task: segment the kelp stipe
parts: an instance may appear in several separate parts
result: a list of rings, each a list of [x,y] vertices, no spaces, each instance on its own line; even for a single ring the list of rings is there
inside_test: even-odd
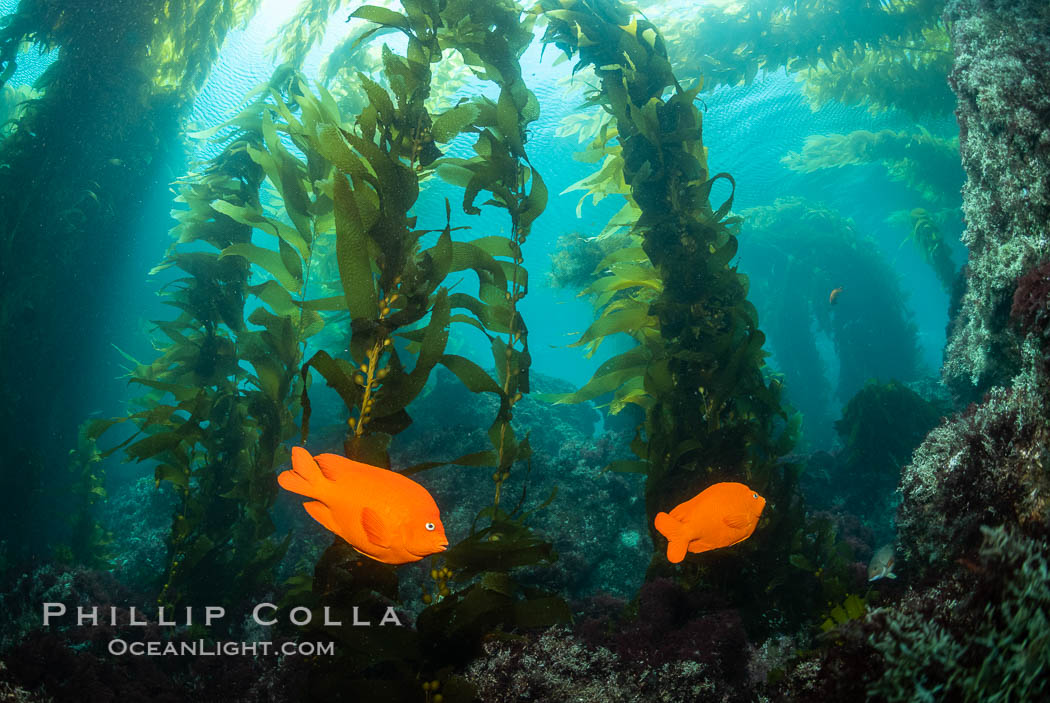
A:
[[[258,0],[113,3],[100,0],[55,3],[24,0],[0,24],[0,84],[7,94],[22,51],[29,43],[42,51],[58,51],[13,123],[4,127],[0,155],[0,322],[0,382],[18,401],[0,408],[0,428],[5,444],[34,446],[15,458],[29,477],[63,464],[63,453],[78,443],[72,430],[90,408],[78,405],[84,395],[68,391],[97,376],[93,353],[70,354],[68,344],[52,341],[92,339],[114,271],[138,231],[133,229],[139,207],[171,178],[164,169],[182,156],[181,124],[229,29],[253,15]],[[21,480],[16,484],[3,483],[3,511],[46,541],[71,539],[36,522],[32,481]],[[82,490],[93,484],[89,474],[74,474],[69,483],[53,475],[48,490],[94,500]],[[12,544],[17,559],[41,547],[31,537]],[[121,28],[116,36],[99,28]],[[29,508],[23,521],[19,505]],[[72,551],[83,553],[83,542]]]
[[[448,550],[443,567],[434,569],[436,590],[418,621],[418,632],[378,633],[368,656],[338,659],[342,663],[314,670],[316,691],[365,693],[382,689],[389,700],[412,700],[422,683],[439,679],[445,701],[470,700],[470,687],[449,672],[479,648],[481,637],[498,627],[537,626],[569,618],[562,599],[518,587],[507,573],[514,567],[553,560],[551,545],[533,535],[524,523],[531,511],[501,507],[501,488],[516,461],[528,458],[528,442],[516,439],[510,425],[514,403],[528,390],[527,329],[516,307],[528,286],[520,248],[546,201],[546,189],[524,155],[524,127],[539,114],[536,101],[521,80],[517,59],[531,40],[531,18],[513,3],[450,3],[441,10],[432,2],[405,2],[405,14],[366,5],[352,14],[373,23],[372,27],[400,32],[409,39],[404,58],[384,46],[382,58],[387,88],[360,73],[357,79],[368,101],[352,127],[341,125],[336,114],[308,120],[305,113],[329,101],[304,94],[298,97],[311,128],[315,149],[336,167],[333,196],[341,295],[306,304],[346,309],[350,314],[349,360],[319,350],[303,368],[304,379],[313,367],[338,393],[350,412],[344,449],[351,458],[387,466],[387,443],[411,421],[408,410],[437,363],[449,368],[472,392],[494,392],[502,402],[489,434],[492,448],[447,462],[428,462],[405,470],[410,474],[448,462],[495,468],[494,503],[477,517],[491,522]],[[480,212],[474,202],[481,190],[493,192],[491,203],[506,209],[511,217],[511,237],[489,236],[452,242],[451,209],[446,203],[446,223],[433,247],[421,252],[415,218],[407,214],[418,198],[420,181],[439,166],[444,177],[465,187],[463,210],[469,214]],[[397,573],[356,558],[338,543],[328,550],[315,571],[314,596],[340,613],[352,606],[396,597]],[[500,86],[500,99],[461,103],[432,117],[427,109],[432,67],[446,47],[459,51],[467,64]],[[444,352],[452,321],[478,329],[490,339],[497,371],[495,379],[469,359]],[[464,131],[478,134],[474,159],[441,159],[440,146]],[[478,294],[446,291],[442,284],[451,273],[471,270],[478,276]],[[308,428],[311,391],[303,394],[305,432]],[[349,647],[343,634],[329,629],[326,633]]]
[[[280,144],[278,131],[297,137],[287,123],[275,124],[272,115],[289,112],[275,82],[270,92],[247,108],[231,123],[237,129],[222,153],[195,175],[180,181],[177,201],[187,206],[172,213],[179,222],[172,232],[176,240],[160,269],[175,267],[187,273],[163,292],[167,302],[182,312],[176,319],[157,323],[166,341],[156,340],[161,355],[149,364],[138,364],[129,379],[153,390],[138,402],[144,409],[121,420],[97,421],[90,428],[94,437],[118,422],[131,421],[140,432],[107,454],[123,446],[129,460],[157,459],[156,480],[172,482],[181,496],[172,527],[170,566],[160,598],[162,604],[229,603],[252,597],[271,585],[274,567],[283,555],[288,540],[276,541],[269,511],[278,492],[273,478],[276,467],[288,460],[284,442],[295,434],[296,394],[303,341],[320,330],[324,321],[303,300],[314,244],[331,221],[330,203],[313,163],[302,163]],[[261,202],[260,190],[265,182],[280,195],[288,222]],[[250,286],[251,263],[268,272],[269,279]],[[262,235],[278,238],[278,252],[255,243]]]
[[[655,399],[646,419],[645,436],[635,444],[647,461],[647,501],[650,518],[676,493],[682,493],[683,478],[696,470],[723,476],[736,475],[763,484],[769,480],[773,462],[785,448],[772,441],[774,418],[781,414],[776,385],[767,385],[761,375],[763,334],[758,331],[754,308],[745,299],[746,279],[728,265],[736,252],[736,239],[726,219],[732,203],[731,197],[716,211],[707,202],[716,180],[733,181],[726,173],[709,178],[701,135],[701,115],[693,103],[700,86],[686,91],[674,78],[657,30],[616,2],[571,2],[565,8],[555,3],[543,4],[550,23],[544,39],[579,57],[579,66],[592,65],[601,82],[599,100],[613,116],[623,152],[623,174],[640,212],[635,228],[642,238],[642,248],[661,280],[658,296],[643,310],[655,317],[664,348],[646,367],[646,388]],[[665,88],[672,87],[673,95],[664,99]]]

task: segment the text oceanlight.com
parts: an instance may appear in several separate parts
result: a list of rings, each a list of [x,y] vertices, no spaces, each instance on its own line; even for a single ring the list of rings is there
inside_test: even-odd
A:
[[[268,641],[252,642],[210,642],[203,640],[187,642],[162,642],[156,641],[142,642],[136,641],[130,642],[120,639],[113,639],[108,646],[109,653],[116,656],[269,656],[273,655],[300,656],[333,655],[335,651],[335,642],[289,642],[276,643]]]

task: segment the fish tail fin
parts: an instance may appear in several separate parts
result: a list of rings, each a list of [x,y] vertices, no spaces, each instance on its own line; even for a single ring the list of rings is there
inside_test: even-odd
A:
[[[306,449],[299,447],[292,447],[292,469],[284,471],[278,475],[278,482],[281,487],[291,492],[313,498],[320,498],[324,492],[324,485],[327,480],[315,460]]]
[[[660,512],[655,516],[654,525],[657,531],[668,539],[667,558],[672,563],[679,563],[684,560],[688,548],[689,540],[685,532],[685,526],[665,512]]]

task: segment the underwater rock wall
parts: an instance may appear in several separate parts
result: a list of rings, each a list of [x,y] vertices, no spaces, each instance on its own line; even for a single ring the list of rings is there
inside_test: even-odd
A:
[[[902,545],[918,565],[943,564],[977,547],[980,524],[1027,523],[1032,531],[1047,521],[1050,486],[1042,469],[1048,438],[1046,402],[1050,285],[1037,264],[1048,257],[1050,210],[1050,6],[1042,2],[995,2],[988,0],[958,0],[948,5],[947,14],[955,39],[956,63],[950,79],[959,96],[960,147],[968,178],[963,195],[967,227],[964,238],[970,250],[967,290],[946,355],[945,376],[953,384],[975,383],[980,391],[991,389],[982,402],[931,433],[904,472],[901,487],[903,502],[898,519]]]
[[[950,80],[958,98],[961,156],[968,178],[964,188],[965,242],[970,252],[965,296],[952,324],[943,375],[959,399],[978,401],[932,430],[902,472],[898,521],[901,584],[908,590],[900,599],[836,630],[836,645],[788,670],[782,685],[783,697],[792,701],[861,699],[893,702],[919,700],[1046,700],[1050,652],[1041,635],[1050,603],[1046,585],[1050,530],[1050,187],[1050,5],[1038,0],[949,0],[944,16],[952,34],[955,61]]]
[[[967,228],[964,239],[970,251],[967,290],[946,353],[944,377],[960,396],[983,398],[930,432],[903,472],[898,520],[903,579],[910,591],[894,608],[877,610],[853,635],[877,650],[882,672],[869,681],[868,696],[884,701],[910,701],[915,690],[937,692],[940,700],[985,700],[993,695],[1010,700],[1046,700],[1045,672],[1050,666],[1050,650],[1028,628],[1030,622],[1044,622],[1049,601],[1045,586],[1050,530],[1050,311],[1050,57],[1050,5],[1037,1],[955,0],[946,6],[957,55],[950,81],[958,94],[961,156],[968,175],[963,197]]]
[[[966,228],[962,239],[970,251],[965,298],[950,334],[944,369],[945,378],[958,390],[974,383],[981,392],[994,385],[1005,385],[1020,369],[1015,337],[1008,324],[1011,301],[1018,279],[1036,263],[1046,258],[1050,242],[1050,29],[1050,6],[1043,0],[954,0],[945,6],[956,57],[950,80],[958,98],[957,115],[960,127],[960,151],[968,179],[963,191]]]

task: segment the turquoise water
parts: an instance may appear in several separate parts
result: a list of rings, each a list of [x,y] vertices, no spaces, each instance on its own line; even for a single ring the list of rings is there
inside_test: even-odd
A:
[[[10,238],[19,264],[3,264],[4,389],[0,569],[0,691],[65,700],[160,700],[417,702],[794,700],[835,699],[807,679],[828,658],[825,680],[863,680],[888,700],[907,700],[908,658],[892,651],[885,632],[903,628],[932,649],[938,639],[922,618],[959,594],[1010,591],[990,574],[1034,545],[977,527],[939,562],[928,554],[946,529],[936,510],[959,499],[948,479],[971,486],[1001,437],[1042,440],[1044,428],[1023,428],[1020,391],[987,396],[982,410],[940,380],[949,323],[965,285],[959,125],[948,111],[917,119],[903,109],[872,110],[864,99],[812,101],[806,73],[776,59],[742,85],[711,85],[696,96],[709,177],[716,177],[707,209],[682,207],[666,245],[700,262],[692,272],[635,258],[637,283],[610,299],[643,321],[607,337],[590,357],[575,341],[604,324],[587,287],[621,274],[593,264],[628,249],[625,240],[598,236],[625,200],[615,193],[596,204],[571,186],[596,173],[571,126],[603,115],[584,101],[617,69],[580,70],[537,36],[520,58],[522,79],[539,104],[540,118],[528,124],[524,149],[551,196],[521,250],[530,287],[516,308],[528,330],[528,359],[500,324],[452,322],[445,354],[459,355],[421,378],[402,369],[431,354],[436,342],[421,330],[441,315],[442,292],[377,304],[374,317],[348,315],[371,280],[386,249],[346,251],[362,186],[324,158],[292,171],[309,176],[319,212],[334,198],[324,259],[293,294],[258,262],[245,282],[211,242],[174,243],[169,233],[188,212],[179,187],[213,188],[193,225],[208,231],[216,200],[251,202],[254,165],[283,150],[307,160],[287,133],[272,141],[221,129],[279,69],[273,44],[296,8],[282,0],[263,0],[244,26],[211,27],[219,44],[204,81],[179,114],[175,98],[157,108],[149,78],[89,71],[113,92],[85,102],[102,123],[82,126],[80,108],[47,103],[50,136],[0,142]],[[420,167],[421,193],[411,210],[426,256],[416,273],[440,266],[448,200],[454,242],[513,236],[505,209],[463,213],[463,189]],[[117,658],[103,648],[124,640],[338,644],[334,652],[297,651],[277,662],[264,657]],[[843,13],[815,2],[775,4],[786,22],[803,8],[819,15],[812,36],[834,36],[853,14],[927,12],[919,41],[939,42],[946,31],[938,2],[863,2]],[[311,0],[331,21],[299,67],[313,95],[325,61],[363,21],[345,21],[350,5]],[[145,611],[152,624],[140,638],[127,623],[40,625],[43,603]],[[733,62],[753,45],[724,48],[677,17],[693,7],[651,1],[643,9],[678,42]],[[65,45],[45,53],[26,45],[4,91],[35,85],[72,53]],[[425,118],[501,91],[463,70],[430,110]],[[738,238],[737,254],[713,273],[695,250],[697,231]],[[601,25],[649,60],[660,51],[642,13],[630,24]],[[221,605],[232,614],[218,624],[166,625],[156,611]],[[634,371],[585,402],[566,402],[620,354]],[[355,630],[319,624],[322,612],[357,621],[359,607],[379,620],[390,607],[406,626]],[[302,254],[258,227],[239,230],[289,271]],[[475,266],[461,265],[439,285],[495,303]],[[302,301],[326,297],[325,330],[303,343]],[[287,226],[292,221],[270,174],[258,194],[264,214]],[[565,0],[548,6],[549,23],[591,6],[618,18],[612,0]],[[934,227],[949,268],[925,257],[912,220]],[[148,167],[130,163],[139,124],[115,118],[142,114],[149,128]],[[384,347],[387,322],[421,305],[405,339]],[[348,456],[381,474],[329,460],[290,460],[292,447]],[[119,26],[87,46],[101,55],[137,41]],[[447,159],[473,157],[476,130],[439,145]],[[285,83],[270,98],[305,116],[309,101]],[[414,552],[423,513],[427,540],[440,523],[450,545]],[[399,55],[410,52],[409,42],[393,31],[371,41]],[[946,48],[882,46],[895,61]],[[808,156],[839,134],[862,145]],[[747,345],[753,302],[763,353]],[[281,623],[265,625],[249,614],[262,603]],[[640,227],[635,243],[657,247],[656,228]],[[679,77],[700,74],[690,58],[672,66]],[[1010,515],[1038,522],[1038,501]],[[356,137],[357,115],[341,114],[340,128]],[[731,196],[728,226],[710,217]],[[174,251],[187,265],[153,271]],[[531,388],[519,387],[514,365],[530,370]],[[655,130],[674,144],[676,131],[657,120]],[[395,480],[379,465],[404,472],[416,486]],[[402,413],[393,393],[416,394]],[[411,290],[400,277],[380,293]],[[942,158],[930,174],[926,146]],[[633,172],[645,187],[652,163]],[[584,259],[574,281],[559,276]],[[179,371],[148,367],[162,357]],[[924,198],[915,173],[933,183]],[[792,36],[801,55],[813,42]],[[20,3],[0,0],[0,17]],[[65,18],[50,28],[61,43]],[[641,125],[642,104],[626,112]]]
[[[709,149],[711,173],[727,171],[738,181],[734,210],[772,204],[776,197],[795,196],[828,206],[854,221],[860,234],[872,237],[897,274],[908,311],[917,326],[922,372],[934,377],[940,365],[947,321],[948,297],[915,246],[901,244],[909,232],[898,223],[887,222],[887,213],[923,205],[905,185],[888,180],[879,163],[846,166],[809,173],[792,172],[780,161],[787,153],[800,150],[807,136],[862,130],[915,130],[915,120],[894,112],[871,114],[864,108],[830,103],[815,111],[807,103],[795,79],[781,71],[760,77],[747,87],[719,87],[705,93],[705,143]],[[606,358],[629,347],[630,341],[613,339],[590,360],[569,346],[592,320],[591,305],[574,292],[536,284],[545,279],[558,238],[566,233],[596,231],[621,206],[610,199],[596,206],[586,204],[579,219],[576,215],[577,192],[552,199],[525,249],[525,265],[532,273],[533,287],[521,307],[526,320],[543,320],[530,326],[533,367],[581,386]],[[111,344],[137,357],[150,349],[141,331],[163,308],[147,293],[166,284],[164,275],[143,279],[167,249],[169,190],[159,189],[140,215],[142,227],[107,293],[114,303],[101,307],[99,323],[106,332],[85,345],[107,377],[120,374],[123,362]],[[287,3],[269,0],[246,27],[232,29],[207,80],[194,102],[189,124],[202,130],[222,124],[243,106],[243,96],[270,77],[276,67],[271,47],[272,37],[292,13]],[[541,117],[532,130],[530,153],[553,195],[590,173],[590,166],[570,160],[580,145],[572,138],[557,138],[554,133],[565,117],[578,111],[586,80],[570,81],[570,64],[554,65],[555,51],[548,51],[544,61],[537,43],[522,57],[523,73],[541,103]],[[307,55],[304,74],[315,74],[327,54],[350,31],[347,23],[333,21],[323,41]],[[30,86],[56,56],[28,52],[10,84]],[[462,237],[505,229],[498,213],[488,211],[479,217],[458,216],[452,225],[466,224],[473,228]],[[442,195],[420,201],[414,210],[421,222],[439,228],[443,219]],[[89,411],[108,415],[121,396],[113,396],[116,386],[107,382],[90,393],[97,400]],[[742,272],[760,278],[764,272],[749,268],[749,240],[745,223],[737,263]],[[937,118],[921,123],[935,134],[949,136],[957,129],[952,118]],[[829,379],[837,374],[837,360],[827,338],[821,341]],[[957,263],[965,256],[956,231],[945,231]],[[196,141],[193,159],[204,159],[216,153],[216,146]],[[474,341],[461,352],[483,362],[489,352]],[[712,193],[712,202],[722,202],[729,187],[719,182]],[[448,154],[469,156],[469,145],[462,139]],[[177,177],[180,165],[173,164],[170,173]]]

